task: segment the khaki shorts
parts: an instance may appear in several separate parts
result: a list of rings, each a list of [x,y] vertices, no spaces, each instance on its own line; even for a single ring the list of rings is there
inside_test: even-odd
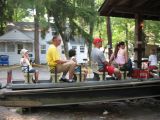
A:
[[[63,64],[57,64],[56,67],[55,67],[50,68],[50,72],[52,73],[55,72],[55,68],[56,68],[56,72],[58,73],[63,72],[68,72],[70,70],[74,70],[75,66],[76,63],[73,61],[71,60]]]

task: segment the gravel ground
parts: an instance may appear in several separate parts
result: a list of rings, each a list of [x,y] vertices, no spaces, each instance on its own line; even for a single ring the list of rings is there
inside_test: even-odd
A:
[[[160,118],[160,102],[154,99],[140,99],[142,100],[137,100],[122,102],[117,102],[98,104],[92,104],[72,106],[49,107],[37,108],[32,108],[30,112],[28,111],[22,114],[21,113],[16,111],[20,111],[20,109],[14,108],[8,108],[0,107],[0,120],[159,120]]]

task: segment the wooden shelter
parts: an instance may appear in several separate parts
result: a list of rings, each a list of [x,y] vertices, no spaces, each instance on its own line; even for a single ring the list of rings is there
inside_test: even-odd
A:
[[[101,16],[109,16],[118,17],[131,18],[135,18],[136,13],[137,14],[142,15],[140,16],[144,19],[151,20],[160,20],[160,10],[159,12],[160,5],[160,1],[156,0],[105,0],[100,9],[99,10]]]
[[[131,18],[135,19],[135,36],[136,44],[135,49],[136,57],[138,64],[139,69],[141,65],[141,63],[142,54],[142,50],[144,50],[144,48],[142,46],[143,41],[142,40],[142,34],[143,24],[143,20],[160,20],[160,10],[159,12],[160,5],[160,1],[156,0],[105,0],[101,7],[100,6],[99,12],[101,16],[121,17],[126,18]]]

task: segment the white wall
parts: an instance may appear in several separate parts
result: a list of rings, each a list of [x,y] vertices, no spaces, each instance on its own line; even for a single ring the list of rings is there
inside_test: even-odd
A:
[[[53,37],[52,32],[50,29],[48,33],[47,31],[45,38],[43,38],[45,39],[41,38],[41,33],[39,36],[39,41],[40,45],[39,47],[40,63],[46,63],[46,53],[48,49],[49,46],[48,41],[50,41],[52,38]],[[77,53],[77,57],[76,55],[78,63],[82,63],[84,62],[83,59],[87,59],[88,57],[87,55],[88,51],[87,46],[81,43],[69,43],[68,46],[69,44],[69,49],[72,49],[72,46],[76,46],[77,47],[76,51]],[[11,52],[7,52],[7,48],[6,48],[5,47],[5,52],[0,52],[0,55],[9,55],[9,63],[10,65],[19,64],[19,63],[21,56],[20,54],[17,54],[17,43],[13,43],[15,44],[15,51]],[[33,39],[34,39],[34,32],[32,31],[25,31],[24,34],[25,34]],[[67,59],[66,58],[64,54],[62,54],[62,49],[63,43],[61,43],[61,44],[58,48],[61,55],[62,60],[63,59]],[[46,45],[46,50],[45,54],[41,54],[41,45]],[[80,46],[84,46],[84,53],[80,52]],[[34,44],[33,47],[33,51],[32,51],[29,53],[33,55],[33,60],[35,55],[34,52]],[[28,49],[25,47],[25,43],[22,43],[24,47],[24,48]],[[7,44],[6,46],[7,47]]]
[[[8,55],[9,57],[9,65],[13,65],[18,64],[18,66],[20,62],[21,54],[18,54],[18,50],[17,45],[19,43],[13,43],[15,47],[14,51],[10,52],[7,52],[7,44],[8,44],[6,41],[5,46],[5,52],[0,52],[0,55]],[[24,45],[22,46],[27,49],[25,46],[25,43],[20,43]],[[33,52],[30,52],[30,54],[33,54]]]
[[[47,42],[51,40],[53,36],[52,33],[52,32],[50,29],[47,33],[46,31],[46,35],[45,38],[42,38],[41,35],[41,31],[39,34],[39,50],[40,62],[41,64],[46,63],[46,53],[49,46],[49,44]],[[32,31],[28,32],[25,32],[25,34],[29,36],[33,39],[34,39],[34,32]],[[41,45],[45,45],[46,46],[46,50],[45,54],[41,54]],[[34,45],[33,47],[33,57],[34,55]]]
[[[84,60],[82,59],[88,59],[88,49],[86,45],[82,44],[74,43],[76,44],[72,43],[67,44],[69,45],[69,50],[72,49],[72,46],[76,46],[76,58],[78,63],[84,63]],[[80,52],[80,46],[84,46],[84,52]]]
[[[46,45],[46,51],[47,53],[47,50],[49,46],[49,44],[47,42],[51,40],[53,36],[52,33],[52,32],[50,29],[48,33],[47,31],[45,38],[43,38],[45,39],[41,38],[41,33],[39,36],[40,39],[39,40],[40,46],[39,51],[40,49],[39,53],[40,57],[40,63],[47,63],[46,58],[46,53],[45,54],[41,54],[41,45]]]

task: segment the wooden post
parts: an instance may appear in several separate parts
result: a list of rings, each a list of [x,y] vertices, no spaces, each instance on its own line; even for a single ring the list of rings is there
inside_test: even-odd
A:
[[[142,15],[136,14],[135,17],[135,37],[136,43],[135,47],[136,45],[135,52],[135,59],[137,60],[137,64],[138,68],[141,68],[141,64],[142,54],[142,42],[143,44],[142,39],[142,31],[143,25],[142,27],[143,21],[143,20],[141,16]]]
[[[57,83],[57,67],[56,66],[54,71],[55,73],[55,83]]]
[[[81,78],[82,74],[82,64],[78,67],[80,67],[80,77],[79,75],[80,79],[80,83],[82,80],[82,76]]]
[[[108,44],[108,56],[110,59],[110,57],[112,53],[112,35],[111,26],[110,17],[107,17],[106,20],[107,26],[107,30]]]
[[[12,70],[8,70],[7,73],[7,84],[10,84],[12,79]]]
[[[29,73],[30,75],[29,70],[29,64],[27,67],[27,83],[30,83],[30,76]]]

